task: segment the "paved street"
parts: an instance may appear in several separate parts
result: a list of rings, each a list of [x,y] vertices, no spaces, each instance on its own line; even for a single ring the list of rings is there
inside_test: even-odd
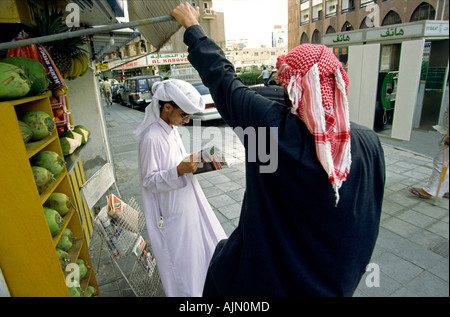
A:
[[[423,186],[431,172],[433,151],[437,150],[437,143],[436,134],[425,132],[427,145],[435,143],[436,147],[428,147],[425,154],[420,146],[417,151],[409,149],[403,149],[384,138],[380,138],[384,147],[387,169],[387,179],[381,224],[379,236],[371,262],[373,265],[363,278],[354,296],[359,297],[372,297],[449,296],[449,199],[439,199],[436,205],[430,200],[425,200],[414,197],[406,190],[410,186]],[[243,148],[239,141],[233,138],[232,131],[220,121],[202,125],[202,133],[195,134],[192,126],[180,127],[186,149],[195,151],[205,144],[221,142],[226,156],[234,164],[228,169],[203,174],[197,176],[208,200],[227,234],[231,233],[238,223],[245,186],[245,172]],[[134,197],[140,206],[142,201],[139,187],[137,157],[138,139],[133,135],[133,131],[143,118],[144,113],[114,103],[111,107],[104,106],[104,111],[114,164],[117,185],[124,201]],[[118,271],[112,268],[104,251],[99,261],[99,244],[98,237],[94,237],[90,250],[94,265],[98,269],[97,278],[102,296],[134,296]],[[161,289],[157,296],[163,296]],[[414,136],[409,145],[414,142]]]

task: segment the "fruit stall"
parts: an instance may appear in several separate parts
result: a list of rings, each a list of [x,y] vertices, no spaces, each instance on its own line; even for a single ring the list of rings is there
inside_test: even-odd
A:
[[[8,49],[6,54],[0,54],[0,126],[1,176],[0,194],[3,199],[0,215],[0,283],[6,285],[9,296],[54,296],[91,297],[100,295],[88,248],[92,236],[94,213],[88,207],[80,188],[87,181],[83,163],[84,152],[92,153],[103,158],[107,156],[104,149],[105,137],[100,131],[105,128],[99,123],[98,109],[99,99],[91,51],[86,37],[77,37],[47,43],[27,45]],[[0,23],[5,22],[2,15],[8,14],[14,19],[14,9],[17,5],[17,21],[7,21],[13,31],[20,30],[10,41],[18,41],[31,38],[24,30],[34,32],[33,37],[66,32],[70,30],[64,23],[64,11],[38,6],[38,13],[30,17],[31,9],[23,7],[35,1],[23,1],[5,0],[0,5]],[[83,84],[89,85],[88,89],[80,90]],[[85,110],[80,104],[87,105]],[[93,96],[90,100],[84,99]]]

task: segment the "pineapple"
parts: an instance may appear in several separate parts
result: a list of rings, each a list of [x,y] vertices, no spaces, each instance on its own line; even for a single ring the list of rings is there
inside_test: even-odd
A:
[[[83,37],[77,37],[46,43],[45,47],[51,56],[62,76],[66,77],[70,73],[72,62],[72,58],[84,51],[81,47],[86,44],[86,39]],[[37,15],[35,14],[37,26],[39,32],[41,36],[69,32],[73,30],[65,25],[65,19],[63,11],[55,8],[49,10],[47,2],[46,0],[44,6]]]

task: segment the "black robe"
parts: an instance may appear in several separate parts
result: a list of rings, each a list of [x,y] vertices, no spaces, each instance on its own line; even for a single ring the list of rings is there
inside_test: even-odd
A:
[[[352,296],[370,260],[378,234],[385,180],[385,166],[383,150],[376,134],[372,130],[351,123],[351,143],[352,163],[350,172],[339,192],[340,199],[336,208],[334,192],[326,173],[317,158],[313,136],[309,133],[304,124],[283,105],[260,96],[245,86],[237,76],[231,63],[212,39],[208,38],[200,26],[192,26],[185,31],[184,40],[188,48],[190,62],[198,70],[203,82],[210,90],[217,108],[225,121],[232,127],[244,130],[248,127],[254,127],[258,141],[266,137],[266,144],[249,142],[247,137],[243,138],[246,154],[246,188],[239,223],[237,227],[227,240],[222,240],[217,246],[209,267],[203,295],[228,297],[241,296]],[[269,149],[270,126],[277,128],[278,165],[275,172],[261,173],[260,169],[269,166],[267,159],[248,160],[255,155],[249,151],[259,151],[258,146],[265,145],[268,155]]]

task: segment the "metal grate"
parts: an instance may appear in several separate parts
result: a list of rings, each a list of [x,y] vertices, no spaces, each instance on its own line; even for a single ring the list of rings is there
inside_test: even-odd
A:
[[[429,248],[429,250],[437,254],[443,256],[441,257],[449,258],[449,241],[447,240],[440,240],[440,241],[436,243]]]

